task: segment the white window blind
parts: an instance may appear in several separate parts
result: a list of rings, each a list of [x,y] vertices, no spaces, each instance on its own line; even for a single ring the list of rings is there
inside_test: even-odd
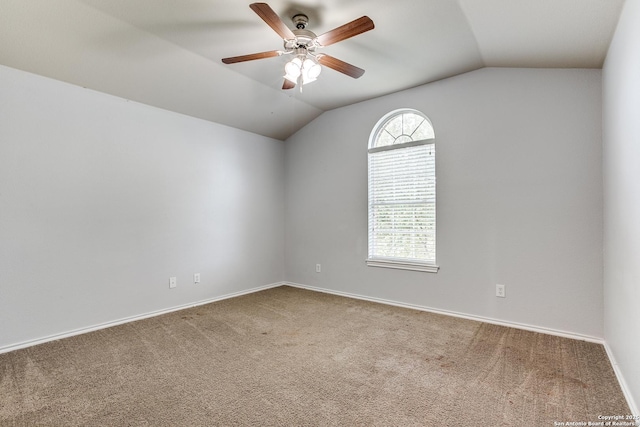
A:
[[[418,264],[436,266],[436,196],[435,151],[434,139],[414,140],[401,135],[392,143],[380,144],[369,149],[369,219],[369,244],[368,265],[413,269],[421,269],[410,267]],[[398,122],[397,115],[389,119],[386,123]],[[418,121],[416,126],[424,126],[423,121]],[[384,125],[376,131],[379,136]],[[437,271],[437,269],[427,269],[424,271]]]

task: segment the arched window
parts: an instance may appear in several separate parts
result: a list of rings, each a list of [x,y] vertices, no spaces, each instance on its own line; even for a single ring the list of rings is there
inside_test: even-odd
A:
[[[370,136],[368,154],[368,254],[367,265],[374,266],[436,272],[438,268],[436,264],[436,187],[435,164],[435,135],[433,127],[429,119],[419,111],[410,109],[395,110],[384,116],[375,126]]]

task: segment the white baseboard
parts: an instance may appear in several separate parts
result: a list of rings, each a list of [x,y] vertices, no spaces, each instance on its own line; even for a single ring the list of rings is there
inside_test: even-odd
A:
[[[41,344],[52,341],[87,333],[131,322],[161,315],[173,312],[235,297],[285,285],[285,282],[278,282],[245,290],[195,302],[172,307],[165,309],[149,312],[112,321],[73,330],[36,339],[0,347],[0,354],[9,352]]]
[[[636,416],[640,416],[640,412],[638,406],[632,396],[623,375],[612,351],[607,342],[605,340],[604,346],[610,361],[623,393],[626,399],[632,414]]]
[[[418,305],[404,303],[385,299],[366,296],[328,289],[310,286],[289,282],[284,282],[283,285],[294,287],[357,299],[417,310],[456,317],[498,325],[531,331],[551,335],[590,342],[604,344],[604,340],[601,338],[575,333],[559,330],[506,321],[480,316],[473,315]]]

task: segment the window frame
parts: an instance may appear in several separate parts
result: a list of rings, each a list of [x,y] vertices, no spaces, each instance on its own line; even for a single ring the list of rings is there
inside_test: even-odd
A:
[[[368,173],[367,180],[367,196],[368,200],[367,205],[367,253],[366,266],[437,273],[440,267],[437,264],[437,245],[436,248],[436,255],[433,262],[421,261],[419,259],[384,257],[371,257],[372,245],[372,226],[371,221],[372,211],[371,188],[372,183],[371,176],[372,172],[371,163],[371,155],[379,152],[403,149],[416,146],[431,145],[435,148],[435,131],[432,123],[427,116],[418,110],[406,108],[402,108],[390,112],[383,116],[375,125],[369,137],[367,155],[368,164],[367,169]],[[397,117],[407,113],[419,115],[427,122],[433,132],[433,137],[414,141],[414,140],[375,147],[375,145],[381,132],[385,131],[385,127],[393,120]],[[433,172],[434,183],[436,178],[435,163],[435,152],[434,154]],[[436,230],[433,231],[434,240],[437,233],[437,220],[436,223]],[[434,213],[437,206],[436,200],[434,199]],[[437,188],[434,188],[434,198],[437,192]],[[416,126],[416,130],[423,124]],[[399,139],[402,135],[395,138]]]

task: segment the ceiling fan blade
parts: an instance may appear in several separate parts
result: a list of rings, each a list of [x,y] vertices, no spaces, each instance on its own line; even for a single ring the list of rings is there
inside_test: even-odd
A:
[[[323,54],[324,55],[318,55],[318,62],[322,65],[326,66],[356,79],[360,77],[364,74],[365,70],[362,69],[350,64],[331,56]]]
[[[284,83],[283,84],[282,89],[285,90],[293,89],[296,85],[296,84],[287,79],[284,79]]]
[[[264,3],[251,3],[250,8],[259,16],[279,35],[285,40],[295,39],[294,33],[290,30],[268,4]]]
[[[229,64],[254,60],[269,58],[281,55],[280,51],[274,50],[276,51],[271,51],[252,54],[233,57],[225,58],[222,59],[222,63]]]
[[[365,16],[357,19],[323,34],[316,38],[317,42],[323,46],[327,46],[344,40],[368,31],[374,29],[374,23],[369,17]]]

